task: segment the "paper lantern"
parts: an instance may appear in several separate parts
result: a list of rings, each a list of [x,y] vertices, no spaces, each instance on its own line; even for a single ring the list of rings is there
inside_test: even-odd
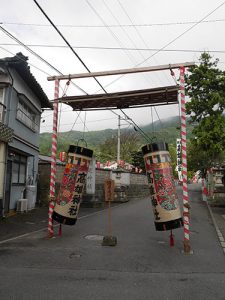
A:
[[[176,191],[174,179],[172,173],[171,160],[170,155],[168,149],[168,143],[157,143],[149,144],[143,147],[142,148],[146,170],[150,190],[151,200],[155,221],[155,227],[157,231],[169,230],[177,228],[183,226],[183,222],[180,211],[178,199]]]
[[[67,159],[67,164],[66,164],[61,184],[58,196],[57,197],[56,204],[54,208],[53,217],[54,220],[60,223],[70,225],[74,225],[76,222],[82,197],[84,190],[86,179],[87,174],[90,162],[93,154],[92,150],[78,146],[70,145],[68,152]]]

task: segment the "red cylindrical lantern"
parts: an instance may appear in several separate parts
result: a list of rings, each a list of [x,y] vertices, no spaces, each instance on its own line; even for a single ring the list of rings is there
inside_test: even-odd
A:
[[[70,145],[68,152],[67,159],[67,163],[64,172],[61,185],[54,209],[53,215],[53,219],[58,222],[64,224],[70,225],[74,225],[76,222],[82,196],[84,189],[87,174],[90,162],[93,154],[92,150],[78,146]]]
[[[172,173],[171,160],[169,152],[167,143],[162,142],[158,143],[149,144],[141,148],[144,156],[145,165],[150,189],[151,199],[154,214],[155,218],[155,227],[157,231],[169,230],[181,227],[183,224],[176,191],[174,179]]]

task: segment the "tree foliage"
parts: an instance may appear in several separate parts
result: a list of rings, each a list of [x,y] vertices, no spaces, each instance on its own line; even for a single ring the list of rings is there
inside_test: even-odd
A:
[[[141,150],[137,150],[139,151],[132,152],[131,155],[132,161],[131,159],[131,164],[135,166],[136,167],[141,168],[145,173],[145,166],[144,161],[143,154]]]
[[[137,151],[140,146],[139,136],[134,132],[128,130],[122,132],[120,138],[120,158],[121,160],[125,160],[127,162],[131,162],[132,158],[131,157],[131,153],[135,151]],[[101,157],[103,161],[112,160],[116,161],[117,157],[117,149],[118,139],[117,135],[114,135],[113,137],[106,139],[106,141],[99,146],[99,152],[101,153]]]
[[[186,84],[186,90],[187,94],[190,98],[190,102],[188,102],[186,106],[187,112],[190,116],[190,122],[196,124],[192,132],[195,137],[192,141],[193,155],[198,155],[200,152],[202,157],[202,165],[209,167],[214,162],[220,158],[225,146],[225,119],[223,114],[225,107],[225,73],[217,68],[218,60],[213,60],[209,54],[203,53],[200,58],[200,64],[190,68],[189,73],[185,78]]]

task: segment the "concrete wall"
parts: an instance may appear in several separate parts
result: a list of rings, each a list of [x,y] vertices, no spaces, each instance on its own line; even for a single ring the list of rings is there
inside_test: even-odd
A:
[[[95,195],[89,195],[84,192],[83,199],[83,205],[86,206],[91,202],[93,205],[91,206],[97,206],[104,202],[104,184],[105,180],[111,178],[111,171],[102,169],[96,169],[95,186]],[[127,191],[128,196],[128,200],[134,198],[148,196],[149,194],[149,190],[147,181],[147,177],[145,175],[141,174],[130,173],[130,185]],[[49,190],[50,174],[50,164],[39,164],[39,169],[38,192],[38,203],[41,205],[47,205],[48,203]],[[56,187],[56,195],[58,192],[59,188],[64,169],[64,166],[57,166]]]
[[[131,173],[130,180],[130,185],[128,191],[128,197],[131,198],[141,197],[150,196],[148,184],[147,177],[145,174],[141,174]]]
[[[212,169],[212,171],[211,172],[207,174],[207,186],[208,196],[207,194],[208,203],[212,206],[218,206],[225,207],[225,184],[224,180],[222,183],[222,177],[220,181],[219,179],[219,185],[218,183],[218,179],[216,175],[217,172]],[[225,171],[225,170],[221,169],[221,174],[223,175]]]

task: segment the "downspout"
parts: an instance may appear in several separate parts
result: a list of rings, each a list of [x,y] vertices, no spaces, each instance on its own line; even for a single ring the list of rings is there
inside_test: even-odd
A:
[[[5,199],[6,183],[7,171],[8,165],[7,160],[8,162],[8,143],[6,143],[5,152],[5,169],[4,173],[3,188],[3,201],[2,216],[5,217]],[[12,76],[10,72],[8,67],[6,67],[8,73],[11,79],[11,83],[9,85],[10,87],[8,101],[8,109],[6,109],[6,118],[7,116],[6,125],[10,124],[9,123],[9,116],[11,108],[11,103],[12,95],[13,85],[14,81]]]

